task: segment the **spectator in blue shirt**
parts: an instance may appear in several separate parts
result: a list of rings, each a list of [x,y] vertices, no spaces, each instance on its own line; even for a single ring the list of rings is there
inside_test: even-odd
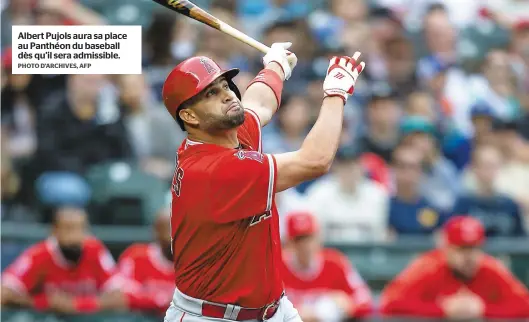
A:
[[[443,221],[446,216],[429,203],[420,193],[420,184],[424,174],[423,170],[422,153],[415,148],[409,145],[399,145],[393,155],[392,165],[395,182],[395,194],[390,201],[389,222],[392,232],[399,234],[414,235],[429,234],[442,225]]]
[[[524,235],[523,221],[519,205],[510,198],[497,192],[495,188],[495,183],[497,175],[502,163],[502,158],[500,152],[495,146],[489,145],[480,145],[473,151],[472,166],[471,171],[473,172],[476,182],[476,189],[471,192],[469,191],[457,201],[454,211],[455,214],[466,214],[476,217],[482,221],[486,230],[487,236],[515,236]]]

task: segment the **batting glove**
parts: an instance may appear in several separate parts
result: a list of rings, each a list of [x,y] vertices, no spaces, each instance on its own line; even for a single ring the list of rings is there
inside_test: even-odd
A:
[[[297,63],[297,58],[295,54],[287,50],[293,43],[288,42],[283,43],[276,43],[272,44],[271,48],[263,58],[263,63],[265,67],[271,62],[275,62],[280,65],[283,71],[285,80],[289,79],[291,75],[293,70]]]
[[[327,75],[324,81],[323,87],[324,93],[324,97],[333,96],[338,96],[342,98],[345,104],[349,96],[353,94],[355,84],[360,74],[365,69],[365,63],[363,62],[357,64],[357,61],[361,54],[360,52],[356,52],[352,57],[343,56],[339,57],[332,57],[327,71]]]

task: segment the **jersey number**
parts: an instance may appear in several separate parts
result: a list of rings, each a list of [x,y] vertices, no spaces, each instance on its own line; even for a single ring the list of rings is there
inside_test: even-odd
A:
[[[184,175],[184,171],[183,169],[179,167],[176,172],[174,176],[173,185],[173,190],[178,197],[180,196],[181,190],[182,180]]]
[[[253,217],[251,222],[250,223],[250,227],[260,223],[261,222],[271,217],[272,215],[271,211],[268,211],[263,214],[259,215]]]

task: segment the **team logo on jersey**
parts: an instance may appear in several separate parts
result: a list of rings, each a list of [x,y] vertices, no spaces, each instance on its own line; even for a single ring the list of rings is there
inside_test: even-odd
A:
[[[418,215],[418,221],[423,227],[427,227],[429,228],[433,227],[438,224],[439,218],[439,214],[435,211],[429,208],[424,208],[422,209],[421,209]]]
[[[208,61],[203,58],[200,58],[200,61],[202,65],[203,65],[206,70],[208,74],[211,74],[217,71],[217,69],[211,65]]]
[[[234,154],[241,160],[248,159],[250,159],[262,163],[264,158],[263,154],[260,153],[256,151],[240,150]]]

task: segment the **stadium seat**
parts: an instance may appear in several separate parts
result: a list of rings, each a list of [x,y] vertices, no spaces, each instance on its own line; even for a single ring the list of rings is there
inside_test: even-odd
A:
[[[123,162],[116,162],[97,165],[90,169],[87,175],[87,179],[93,190],[92,202],[94,207],[93,216],[93,220],[103,224],[138,225],[145,225],[151,223],[150,216],[165,204],[167,192],[169,188],[169,184],[157,178],[142,171],[137,165]]]

